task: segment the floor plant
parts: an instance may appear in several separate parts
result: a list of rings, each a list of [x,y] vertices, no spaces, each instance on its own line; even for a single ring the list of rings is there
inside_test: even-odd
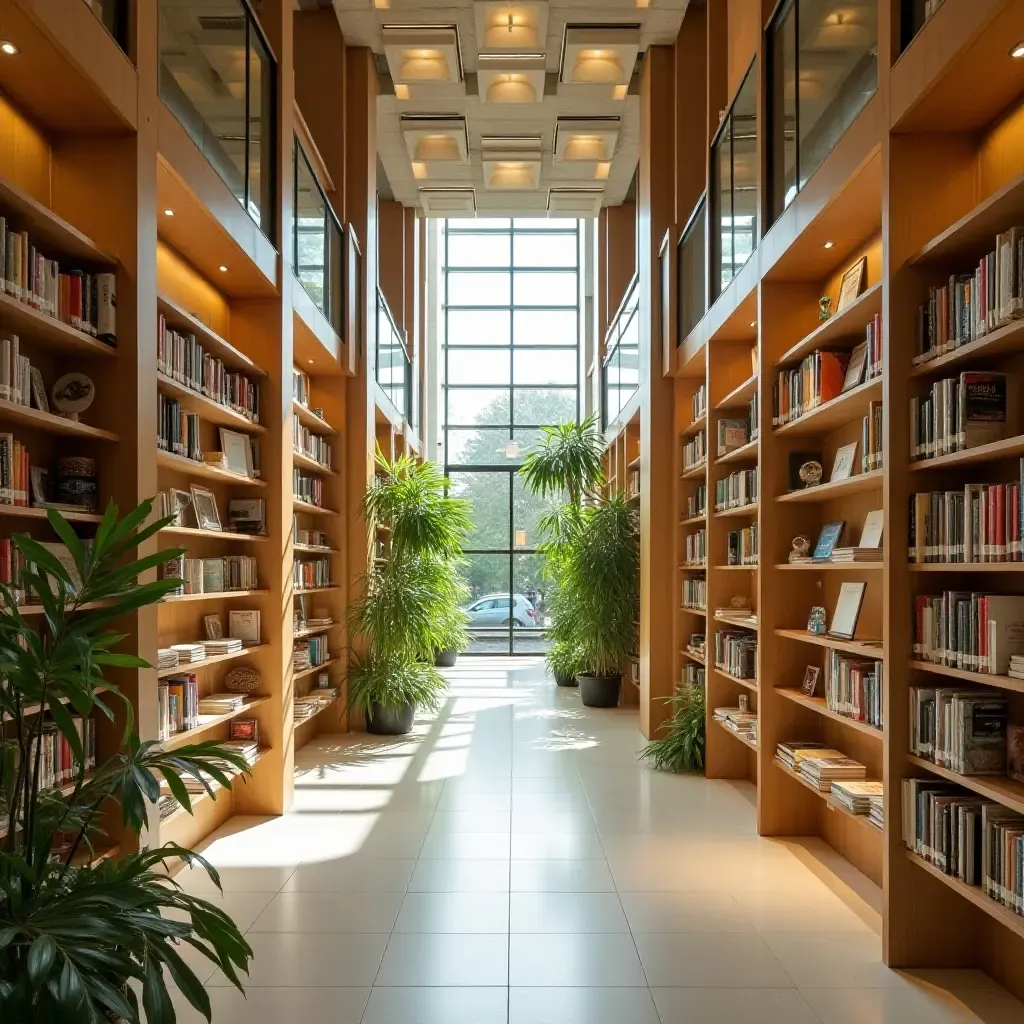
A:
[[[641,754],[641,758],[647,760],[657,769],[674,772],[703,772],[705,743],[705,698],[703,686],[698,684],[681,684],[672,697],[665,698],[672,708],[672,714],[663,724],[660,730],[664,735],[648,744]]]

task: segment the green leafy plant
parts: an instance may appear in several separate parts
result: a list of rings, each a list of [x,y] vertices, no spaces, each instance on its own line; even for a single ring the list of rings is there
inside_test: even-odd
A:
[[[705,700],[703,687],[696,685],[681,685],[673,696],[664,699],[674,708],[671,717],[662,725],[661,730],[666,735],[649,743],[640,756],[649,761],[659,770],[678,772],[702,772],[704,767],[705,733]]]
[[[461,574],[461,547],[472,525],[467,501],[447,495],[448,482],[436,465],[400,455],[392,464],[378,449],[376,482],[363,497],[360,510],[371,528],[385,527],[391,536],[388,557],[364,577],[361,594],[350,608],[349,619],[353,631],[364,639],[366,648],[355,656],[349,675],[349,706],[368,715],[375,706],[394,712],[410,705],[436,710],[448,683],[432,664],[436,651],[463,648],[469,643],[465,628],[467,618],[462,608],[470,593]]]
[[[188,812],[192,807],[182,776],[198,780],[213,797],[213,784],[230,785],[232,773],[248,771],[245,759],[217,742],[196,743],[166,753],[155,743],[138,741],[129,700],[104,678],[106,668],[148,668],[143,658],[117,650],[125,637],[107,628],[127,614],[161,599],[177,583],[171,579],[139,584],[139,577],[176,552],[164,551],[133,560],[135,549],[170,520],[151,523],[152,501],[146,501],[119,522],[116,506],[108,506],[91,545],[84,544],[57,511],[49,510],[47,519],[74,562],[74,573],[45,548],[27,536],[13,535],[12,542],[28,564],[20,579],[21,601],[42,605],[39,632],[20,613],[14,588],[0,584],[0,813],[7,820],[0,855],[0,1020],[30,1024],[102,1024],[121,1018],[132,1024],[176,1020],[165,979],[169,976],[191,1005],[210,1020],[210,1001],[198,978],[179,953],[184,944],[198,951],[240,989],[238,971],[247,971],[252,951],[231,919],[212,903],[187,894],[160,869],[177,858],[204,868],[219,887],[217,871],[200,856],[177,845],[95,860],[94,842],[103,835],[102,816],[119,801],[122,827],[137,836],[146,824],[147,804],[160,798],[160,778]],[[90,773],[73,712],[84,718],[94,714],[125,723],[115,750]],[[60,789],[42,790],[43,736],[55,728],[74,758],[74,781]]]

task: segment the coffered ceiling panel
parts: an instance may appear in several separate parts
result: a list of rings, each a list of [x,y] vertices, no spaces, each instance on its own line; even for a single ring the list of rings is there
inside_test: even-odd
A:
[[[377,55],[382,87],[378,103],[378,152],[395,199],[430,216],[537,216],[594,215],[602,205],[618,205],[626,196],[639,158],[639,105],[636,73],[642,53],[650,45],[673,43],[689,0],[649,0],[649,7],[632,0],[516,0],[335,0],[335,8],[348,43],[371,47]]]

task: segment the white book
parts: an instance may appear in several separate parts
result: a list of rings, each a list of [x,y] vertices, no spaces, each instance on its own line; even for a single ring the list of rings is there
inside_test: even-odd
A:
[[[875,510],[867,513],[858,547],[863,548],[877,548],[881,545],[884,523],[884,510]]]
[[[229,637],[239,639],[247,643],[259,643],[261,634],[260,625],[260,610],[255,610],[229,611]]]

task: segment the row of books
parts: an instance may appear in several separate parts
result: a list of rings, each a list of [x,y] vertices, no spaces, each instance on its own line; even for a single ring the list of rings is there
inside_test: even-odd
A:
[[[706,637],[703,632],[696,632],[689,635],[686,648],[689,653],[702,661],[705,659]]]
[[[869,405],[868,414],[863,417],[862,424],[861,449],[861,472],[869,472],[884,467],[883,403],[879,401],[871,401]]]
[[[692,519],[706,514],[707,502],[707,486],[706,482],[702,481],[693,488],[693,492],[686,498],[686,509],[685,518]]]
[[[716,457],[721,457],[745,445],[751,441],[750,423],[747,419],[735,418],[722,418],[717,421],[716,428]]]
[[[252,765],[256,760],[259,754],[258,740],[232,740],[221,742],[222,746],[243,757],[247,764]],[[190,776],[182,776],[182,782],[187,792],[191,795],[197,795],[207,792],[204,782],[215,790],[220,784],[206,772],[200,772],[200,779]],[[238,774],[234,768],[225,763],[222,767],[231,776]]]
[[[759,560],[758,543],[758,525],[755,521],[751,526],[728,532],[727,541],[727,565],[735,565],[756,566]]]
[[[0,399],[28,407],[32,406],[33,394],[33,377],[36,381],[36,391],[35,398],[36,408],[49,411],[46,395],[38,369],[34,375],[30,359],[21,353],[19,336],[8,332],[0,332]]]
[[[328,439],[311,431],[297,419],[293,419],[293,450],[316,462],[327,469],[332,469],[332,445]]]
[[[171,593],[175,595],[198,594],[214,594],[232,591],[258,589],[259,584],[256,559],[250,556],[234,555],[203,558],[187,558],[184,554],[165,560],[161,567],[161,578],[181,580],[181,584]]]
[[[910,528],[909,561],[916,563],[948,563],[952,564],[1018,562],[1024,560],[1024,544],[1022,540],[1024,521],[1021,496],[1024,479],[1024,460],[1021,460],[1021,480],[1006,484],[970,484],[957,491],[918,492],[910,496]]]
[[[707,559],[707,532],[704,527],[687,535],[685,539],[685,565],[691,567],[705,567]]]
[[[879,729],[883,728],[883,662],[875,659],[858,659],[831,649],[825,661],[824,672],[824,698],[829,709],[841,715],[867,724]]]
[[[875,313],[871,321],[865,327],[865,341],[855,347],[851,354],[851,362],[855,367],[860,357],[860,348],[864,348],[866,355],[866,365],[864,379],[869,380],[882,374],[883,364],[883,333],[881,313]]]
[[[334,687],[316,685],[306,695],[295,697],[293,712],[296,721],[303,721],[309,718],[338,699],[338,690]]]
[[[293,564],[293,585],[297,590],[318,587],[326,587],[332,585],[331,567],[329,558],[295,560]]]
[[[293,650],[293,668],[297,671],[319,666],[330,660],[327,637],[322,635],[294,641]]]
[[[39,754],[38,791],[53,789],[75,780],[80,770],[90,771],[96,768],[96,729],[94,719],[75,714],[70,717],[79,739],[85,760],[84,766],[75,759],[70,745],[52,721],[44,722],[40,734],[31,738],[28,749],[28,757],[33,764]],[[13,756],[17,759],[19,750],[12,745]],[[18,766],[15,759],[14,770]]]
[[[260,412],[259,397],[259,386],[239,372],[228,369],[223,362],[204,348],[194,334],[181,333],[168,326],[165,318],[161,314],[158,319],[157,346],[157,371],[224,407],[230,409],[254,423],[259,423]]]
[[[200,724],[199,709],[198,680],[194,673],[167,678],[159,681],[158,690],[157,719],[157,740],[165,740],[178,733],[194,729]]]
[[[695,435],[692,439],[683,441],[682,458],[683,472],[689,472],[706,463],[708,451],[707,450],[706,433],[702,430]]]
[[[22,584],[22,575],[28,564],[24,556],[13,544],[10,538],[2,538],[0,542],[0,582],[11,588],[14,602],[20,606],[26,602],[26,592]]]
[[[750,680],[757,679],[757,636],[748,631],[725,629],[716,631],[714,641],[714,662],[716,667],[735,677]]]
[[[109,272],[93,274],[77,269],[62,272],[58,261],[47,257],[35,247],[29,232],[16,230],[13,221],[0,213],[0,288],[16,300],[83,332],[112,344],[116,343],[116,275]]]
[[[714,720],[718,722],[727,729],[735,733],[756,747],[758,734],[758,717],[756,713],[737,707],[720,707],[713,709],[712,715]]]
[[[692,405],[692,411],[691,422],[696,422],[706,416],[707,410],[707,400],[708,394],[706,382],[702,382],[697,387],[691,399]]]
[[[158,431],[157,444],[159,449],[199,462],[204,461],[200,438],[200,419],[197,414],[187,412],[179,401],[158,393]]]
[[[960,775],[1009,775],[1019,781],[1024,781],[1024,727],[1008,725],[1008,707],[1006,694],[994,690],[957,687],[911,687],[909,692],[910,708],[910,752]]]
[[[682,606],[689,609],[702,611],[706,610],[707,584],[703,578],[690,578],[684,578],[682,585]]]
[[[307,529],[301,528],[298,521],[299,516],[295,515],[293,518],[294,543],[305,546],[331,548],[331,540],[329,536],[326,532],[314,529]]]
[[[715,510],[720,511],[744,506],[757,502],[758,498],[758,469],[734,471],[728,476],[717,480],[715,484]]]
[[[640,492],[640,468],[637,466],[628,469],[626,480],[626,498],[632,498],[638,496]]]
[[[956,784],[915,778],[903,780],[902,831],[904,846],[947,874],[967,884],[978,886],[989,897],[1018,914],[1024,915],[1024,817],[1000,804],[984,799]]]
[[[266,500],[259,498],[231,498],[228,502],[228,530],[224,531],[205,526],[211,533],[228,532],[260,536],[266,534]],[[154,505],[156,516],[161,519],[172,517],[174,526],[200,528],[200,523],[195,510],[195,499],[190,493],[180,490],[158,491]],[[203,490],[203,499],[211,503],[217,514],[216,518],[220,523],[220,513],[215,496],[211,492]]]
[[[802,778],[821,793],[831,794],[833,783],[866,780],[867,770],[865,765],[820,741],[784,741],[777,744],[776,757],[781,763],[800,774]]]
[[[324,508],[324,486],[321,478],[313,474],[304,472],[299,469],[293,469],[293,495],[295,499]]]
[[[168,647],[158,649],[158,669],[162,670],[184,665],[202,662],[208,657],[242,652],[245,646],[242,640],[234,637],[222,637],[189,643],[172,644]]]
[[[861,344],[853,352],[825,349],[816,350],[803,359],[797,367],[780,370],[773,385],[772,424],[776,428],[796,420],[864,382],[867,365],[866,345]]]
[[[976,340],[1024,315],[1024,228],[1014,227],[996,236],[994,249],[980,259],[972,273],[952,274],[945,284],[929,288],[928,301],[919,307],[917,319],[917,351],[915,362],[926,362]]]
[[[964,591],[947,591],[936,595],[921,594],[916,597],[913,648],[915,657],[920,660],[985,674],[1006,675],[1009,668],[1011,655],[1024,654],[1024,595],[1001,595]]]
[[[10,505],[28,507],[30,503],[30,489],[33,469],[30,464],[30,456],[27,447],[21,442],[15,439],[11,432],[0,433],[0,505]]]
[[[910,458],[915,461],[937,457],[991,443],[1012,435],[1016,429],[1017,403],[1015,378],[1005,373],[976,371],[964,371],[958,377],[946,378],[933,382],[930,392],[910,399]]]
[[[688,660],[683,667],[683,684],[687,686],[699,686],[703,687],[705,685],[706,673],[705,666]]]

